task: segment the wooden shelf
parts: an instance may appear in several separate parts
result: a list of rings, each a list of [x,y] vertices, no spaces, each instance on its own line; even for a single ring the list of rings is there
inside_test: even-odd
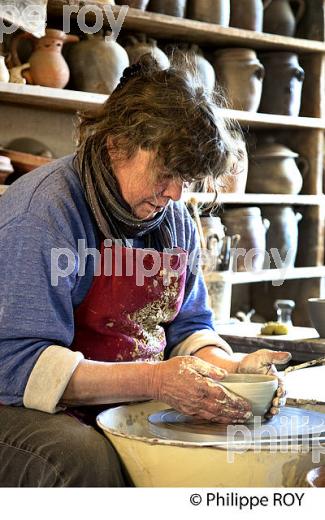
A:
[[[63,89],[59,89],[39,86],[8,83],[0,82],[0,101],[8,103],[31,106],[57,111],[74,112],[78,110],[85,110],[98,107],[106,101],[107,95]],[[222,109],[220,114],[227,119],[236,119],[244,126],[255,128],[271,128],[275,127],[282,128],[308,128],[325,130],[325,119],[306,117],[297,117],[267,114],[254,113],[242,111]]]
[[[295,38],[263,33],[228,27],[223,27],[213,24],[188,19],[180,18],[129,8],[128,12],[123,24],[123,28],[129,31],[142,32],[159,39],[173,39],[196,42],[203,45],[228,46],[238,46],[251,48],[255,48],[261,50],[283,50],[301,53],[317,53],[321,52],[325,53],[325,43],[319,41]],[[63,8],[64,5],[71,5],[70,0],[49,0],[48,5],[48,14],[56,16],[62,16]],[[116,18],[117,17],[120,7],[116,6],[112,8]],[[81,7],[86,3],[76,0],[73,4]],[[95,4],[102,8],[101,2],[92,1],[91,4]],[[94,16],[89,12],[89,20],[93,20]],[[106,23],[108,23],[107,19],[103,10]]]
[[[236,273],[230,272],[213,272],[204,275],[205,281],[207,282],[230,281],[233,285],[263,282],[270,282],[275,281],[280,282],[283,280],[308,279],[315,278],[321,278],[325,277],[325,266],[317,266],[315,267],[305,267],[291,268],[290,270],[280,269],[275,269],[265,270],[258,272],[240,272]]]
[[[217,200],[221,204],[251,204],[262,205],[266,204],[289,205],[303,205],[318,206],[325,205],[325,195],[294,195],[272,194],[245,194],[241,195],[228,193],[230,194],[219,194]],[[188,199],[195,198],[200,203],[208,203],[212,202],[214,198],[214,194],[208,193],[192,193],[188,192],[183,195],[184,202],[190,200]]]

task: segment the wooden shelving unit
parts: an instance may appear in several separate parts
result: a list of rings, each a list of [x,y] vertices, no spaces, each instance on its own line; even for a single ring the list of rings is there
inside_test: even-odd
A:
[[[297,53],[306,75],[303,91],[300,117],[294,117],[229,110],[220,111],[225,118],[238,120],[247,133],[273,132],[279,140],[309,160],[309,171],[305,179],[302,193],[298,195],[246,194],[220,194],[217,199],[221,205],[259,205],[262,209],[265,204],[293,205],[303,212],[304,218],[300,227],[300,244],[295,268],[285,272],[274,270],[263,271],[259,273],[215,273],[207,275],[206,280],[211,283],[230,278],[235,290],[239,285],[241,302],[254,306],[259,313],[268,316],[267,301],[280,297],[294,298],[297,304],[296,320],[299,325],[308,325],[305,303],[308,297],[316,297],[323,294],[323,280],[325,280],[324,247],[325,196],[323,192],[323,158],[325,119],[325,41],[324,0],[308,0],[305,24],[302,28],[303,38],[292,38],[219,26],[187,19],[181,19],[130,8],[123,24],[123,31],[142,32],[161,41],[189,41],[197,43],[208,52],[220,47],[244,47],[262,51],[291,51]],[[32,112],[36,119],[35,133],[41,135],[40,124],[52,124],[58,140],[67,141],[67,136],[72,128],[72,116],[78,110],[85,110],[99,106],[106,100],[108,96],[70,90],[60,90],[37,86],[0,83],[0,103],[6,107],[6,114],[16,115],[20,121],[27,120]],[[48,13],[52,20],[61,20],[64,6],[72,5],[71,0],[48,0]],[[201,203],[211,202],[211,194],[196,194],[184,193],[184,201],[193,196]],[[0,128],[0,144],[6,136],[6,127]],[[86,5],[84,1],[73,1],[75,9]],[[283,275],[286,281],[283,285],[274,287],[271,282],[283,281]],[[113,9],[116,18],[121,7],[116,6]],[[90,3],[102,8],[102,4],[93,0]],[[91,22],[95,19],[90,13],[86,21]],[[63,135],[58,129],[62,121]],[[104,17],[109,28],[108,21],[103,10]],[[0,195],[6,188],[0,187]]]

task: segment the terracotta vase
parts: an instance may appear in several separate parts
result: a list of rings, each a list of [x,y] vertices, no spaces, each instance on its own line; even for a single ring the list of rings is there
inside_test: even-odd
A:
[[[155,58],[159,65],[162,70],[169,68],[170,64],[169,59],[163,51],[157,47],[157,41],[151,38],[147,38],[145,34],[140,34],[136,36],[128,36],[128,43],[125,47],[131,65],[135,63],[145,54],[149,53]]]
[[[270,222],[266,219],[262,219],[261,210],[257,207],[248,207],[231,210],[227,210],[222,216],[222,221],[226,228],[226,235],[232,235],[239,234],[241,238],[238,243],[237,250],[237,255],[235,252],[234,265],[234,270],[239,272],[248,271],[259,271],[263,269],[265,255],[266,241],[266,234]]]
[[[274,143],[263,143],[257,147],[255,153],[250,156],[247,188],[247,192],[252,193],[291,194],[299,194],[303,185],[303,178],[309,170],[309,166],[306,160],[282,144]],[[298,164],[301,170],[298,169]]]
[[[298,242],[298,225],[302,218],[301,213],[296,213],[292,207],[286,206],[269,206],[267,205],[262,208],[263,214],[270,222],[270,226],[267,234],[266,243],[266,249],[269,255],[267,263],[263,266],[266,268],[283,268],[294,267],[297,254]]]
[[[195,20],[202,21],[209,23],[212,23],[227,27],[229,26],[230,18],[230,0],[188,0],[188,17]]]
[[[289,52],[273,52],[260,55],[260,59],[265,67],[265,78],[264,82],[261,102],[259,112],[284,115],[298,116],[300,112],[302,89],[305,76],[304,71],[299,64],[297,55]]]
[[[86,39],[78,43],[71,48],[68,57],[68,61],[74,86],[78,90],[110,95],[118,84],[125,68],[129,66],[129,59],[126,50],[115,41],[106,42],[104,36],[100,34],[95,35],[86,35]]]
[[[259,106],[262,92],[262,88],[264,76],[264,68],[257,57],[255,51],[249,49],[239,48],[233,48],[215,52],[214,57],[214,67],[216,72],[217,80],[224,89],[226,94],[233,109],[256,112]]]
[[[150,0],[147,10],[150,11],[181,18],[185,17],[187,0]]]
[[[263,28],[263,20],[264,8],[262,0],[231,0],[231,9],[230,26],[240,28],[257,32],[262,32]]]
[[[305,11],[305,0],[264,0],[265,8],[263,31],[267,33],[277,34],[287,36],[294,36],[295,34],[297,25],[303,16]],[[297,13],[295,14],[290,4],[295,4],[298,6]]]
[[[64,43],[71,42],[79,42],[79,37],[72,35],[66,35],[63,31],[52,29],[46,29],[46,35],[39,39],[28,33],[24,32],[15,37],[12,41],[11,52],[12,56],[13,66],[21,66],[22,64],[19,57],[18,48],[20,41],[24,39],[30,39],[34,44],[34,49],[29,59],[30,69],[24,72],[24,76],[30,84],[38,85],[57,88],[64,88],[68,83],[70,74],[68,66],[61,53]]]
[[[5,63],[5,57],[0,55],[0,82],[9,82],[10,76],[10,75]]]
[[[139,9],[145,11],[149,3],[149,0],[116,0],[115,4],[116,3],[118,5],[128,5],[129,7]]]

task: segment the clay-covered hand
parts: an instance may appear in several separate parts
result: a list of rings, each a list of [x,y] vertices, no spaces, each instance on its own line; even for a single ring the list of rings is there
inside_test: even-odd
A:
[[[250,404],[244,399],[229,391],[218,383],[227,373],[223,370],[195,357],[189,356],[179,356],[155,365],[152,383],[154,398],[164,402],[184,414],[193,416],[200,419],[227,424],[234,423],[244,423],[252,417]]]
[[[240,362],[237,369],[237,373],[245,373],[274,375],[278,378],[279,384],[270,408],[265,417],[269,418],[279,413],[281,407],[285,405],[286,399],[286,394],[284,382],[279,376],[278,372],[275,366],[276,365],[286,364],[291,358],[291,354],[288,352],[277,352],[266,349],[262,349],[245,356]]]

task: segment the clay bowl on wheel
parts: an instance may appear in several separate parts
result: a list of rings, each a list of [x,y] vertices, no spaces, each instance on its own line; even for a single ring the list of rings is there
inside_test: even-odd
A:
[[[259,416],[263,417],[270,407],[275,393],[278,386],[278,381],[277,376],[256,374],[230,374],[223,379],[220,383],[233,392],[248,400],[252,407],[253,416]]]

